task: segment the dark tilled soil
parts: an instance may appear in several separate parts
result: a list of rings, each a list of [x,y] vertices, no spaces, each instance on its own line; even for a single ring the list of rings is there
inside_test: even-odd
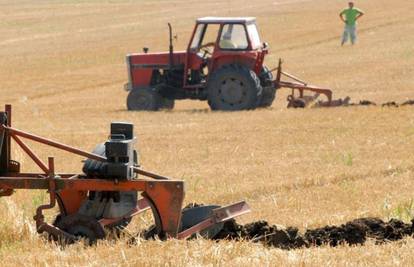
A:
[[[351,98],[347,97],[343,99],[333,100],[332,102],[320,101],[316,103],[313,107],[319,107],[338,106],[377,106],[377,103],[374,102],[369,100],[362,100],[357,103],[350,102],[350,99]],[[414,105],[414,100],[408,100],[400,104],[394,101],[392,101],[381,104],[382,107],[398,107],[403,106]],[[290,107],[298,107],[303,108],[307,105],[303,104],[300,106],[287,106]]]
[[[353,220],[338,226],[325,226],[320,228],[308,229],[303,233],[299,231],[297,227],[286,227],[279,225],[271,225],[266,221],[262,220],[243,225],[239,224],[234,220],[226,221],[223,228],[213,239],[218,240],[249,241],[258,242],[270,247],[274,247],[284,249],[293,249],[306,248],[326,245],[334,247],[340,245],[362,245],[368,240],[374,240],[376,244],[382,244],[388,242],[400,240],[414,234],[414,218],[409,224],[397,219],[392,219],[386,222],[378,218],[368,217]],[[152,233],[152,227],[138,235],[147,239],[151,239],[155,237],[155,233]],[[203,206],[203,204],[192,203],[183,208],[186,209]],[[132,238],[128,243],[135,244],[135,238]]]
[[[392,102],[387,102],[382,104],[382,107],[399,107],[399,103],[398,105],[395,101],[390,101]]]
[[[260,242],[268,246],[286,249],[293,249],[324,245],[335,246],[343,244],[354,245],[362,245],[369,239],[375,240],[378,245],[385,242],[399,240],[407,236],[412,236],[414,228],[413,223],[407,224],[399,220],[395,219],[385,222],[378,218],[361,218],[346,223],[339,226],[327,226],[320,228],[306,230],[304,233],[300,233],[297,228],[291,227],[284,227],[276,225],[270,225],[265,221],[259,221],[243,225],[238,224],[234,221],[229,221],[225,223],[224,228],[214,239],[247,240],[255,242]]]
[[[404,106],[409,105],[414,105],[414,100],[408,100],[406,101],[400,105]]]
[[[387,102],[382,104],[381,106],[384,107],[397,107],[401,106],[414,105],[414,100],[408,100],[400,104],[394,101]],[[348,105],[353,106],[371,106],[375,106],[378,105],[374,102],[367,100],[363,100],[358,103],[351,103]]]

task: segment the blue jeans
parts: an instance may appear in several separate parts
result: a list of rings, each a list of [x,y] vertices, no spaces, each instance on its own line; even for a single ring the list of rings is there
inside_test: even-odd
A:
[[[356,40],[356,25],[345,25],[345,27],[342,39],[342,44],[346,43],[348,41],[348,37],[350,37],[352,45],[353,44],[354,44]]]

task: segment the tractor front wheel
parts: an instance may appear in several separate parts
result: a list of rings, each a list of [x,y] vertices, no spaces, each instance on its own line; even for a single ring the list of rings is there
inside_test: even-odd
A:
[[[161,99],[161,103],[160,108],[163,109],[167,110],[171,110],[173,109],[175,105],[175,100],[173,99],[171,99],[163,97]]]
[[[156,89],[151,87],[147,87],[143,88],[136,88],[130,91],[127,98],[127,106],[128,110],[145,111],[157,111],[161,106],[162,98]]]
[[[255,109],[260,103],[262,96],[262,87],[259,79],[255,72],[244,66],[233,64],[225,65],[213,72],[209,79],[207,87],[208,95],[208,102],[212,110],[223,110],[230,111]]]

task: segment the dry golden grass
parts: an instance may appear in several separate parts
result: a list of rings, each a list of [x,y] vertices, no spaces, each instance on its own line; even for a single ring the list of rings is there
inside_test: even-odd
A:
[[[138,137],[142,163],[145,168],[186,181],[186,201],[224,204],[244,199],[250,203],[253,212],[239,220],[244,223],[260,219],[275,223],[304,228],[341,223],[361,216],[397,217],[407,220],[414,214],[412,209],[414,180],[414,119],[412,107],[398,108],[362,107],[304,110],[286,110],[285,92],[281,93],[271,109],[232,113],[209,112],[207,104],[201,102],[181,101],[173,112],[143,113],[125,111],[126,93],[121,89],[127,77],[123,58],[126,53],[140,51],[145,44],[152,51],[167,50],[167,22],[172,22],[178,37],[176,49],[184,49],[196,17],[209,15],[238,16],[257,16],[262,38],[270,43],[272,53],[266,63],[273,68],[278,57],[284,58],[286,69],[316,84],[334,87],[336,97],[350,96],[354,101],[365,99],[381,102],[393,100],[400,102],[414,97],[414,28],[413,1],[366,0],[356,4],[368,14],[360,22],[360,43],[354,47],[339,47],[342,26],[337,14],[347,1],[307,0],[217,1],[74,1],[18,1],[0,0],[0,104],[11,103],[14,107],[14,125],[19,128],[89,150],[107,137],[111,120],[133,121]],[[29,265],[90,266],[140,265],[195,266],[203,265],[314,266],[326,265],[379,266],[412,265],[414,242],[411,238],[395,243],[379,246],[372,244],[361,247],[320,248],[284,251],[246,242],[176,241],[142,241],[138,246],[128,247],[125,240],[102,242],[96,247],[85,248],[80,244],[63,250],[36,235],[32,218],[35,207],[47,199],[45,192],[20,191],[11,197],[0,199],[0,259],[3,266]],[[33,144],[42,157],[56,156],[58,171],[80,172],[82,159]],[[19,149],[12,153],[23,165],[24,171],[38,171]]]

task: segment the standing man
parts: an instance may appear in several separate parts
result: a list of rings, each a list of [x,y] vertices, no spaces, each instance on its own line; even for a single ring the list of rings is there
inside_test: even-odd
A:
[[[356,39],[356,23],[358,19],[364,15],[364,13],[360,10],[358,8],[354,8],[354,4],[353,2],[349,2],[348,4],[349,8],[343,10],[339,15],[341,20],[345,23],[345,27],[342,39],[342,43],[341,44],[342,46],[347,42],[348,38],[349,35],[351,40],[352,45],[355,43]]]

